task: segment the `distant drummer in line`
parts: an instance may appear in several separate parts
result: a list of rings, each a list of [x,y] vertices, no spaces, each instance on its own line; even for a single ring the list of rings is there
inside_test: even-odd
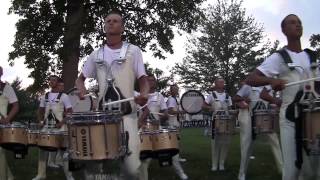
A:
[[[168,122],[169,126],[176,127],[174,128],[180,129],[180,124],[182,120],[182,116],[185,112],[182,109],[180,105],[179,92],[179,88],[177,84],[174,84],[170,86],[170,95],[168,98],[167,102],[168,112],[171,116],[169,116]],[[186,162],[186,159],[179,156],[179,161],[182,162]],[[181,150],[181,145],[180,148]]]
[[[68,96],[64,93],[60,92],[59,88],[58,83],[62,81],[62,79],[55,75],[49,76],[49,84],[51,91],[46,93],[41,99],[40,104],[38,111],[38,119],[41,124],[44,125],[43,129],[40,131],[45,131],[51,129],[56,129],[60,131],[67,131],[66,123],[63,115],[65,110],[67,114],[72,113],[72,107]],[[39,149],[38,172],[37,176],[32,180],[41,180],[46,179],[46,167],[48,156],[48,151],[43,150]],[[74,180],[72,174],[69,170],[68,161],[63,161],[63,167],[65,175],[68,180]]]
[[[168,112],[167,105],[162,94],[161,93],[156,91],[156,85],[157,87],[156,80],[154,76],[155,75],[149,75],[148,78],[149,85],[150,87],[149,96],[147,104],[149,104],[144,109],[142,114],[139,118],[139,123],[142,128],[146,124],[148,119],[152,121],[156,121],[160,122],[168,119]],[[177,175],[178,175],[180,179],[184,180],[188,179],[187,175],[185,174],[183,169],[179,161],[179,155],[176,155],[172,157],[172,163]],[[150,158],[141,161],[141,168],[140,169],[141,175],[140,180],[148,180],[148,168],[150,163],[152,159]],[[162,122],[161,124],[165,124],[166,123]]]
[[[253,132],[253,128],[254,120],[252,119],[253,113],[257,106],[257,104],[261,103],[267,106],[267,103],[263,102],[262,99],[267,101],[274,106],[281,107],[281,100],[273,96],[269,93],[270,89],[269,87],[253,87],[243,84],[241,88],[233,98],[234,102],[236,103],[239,108],[239,113],[238,117],[240,126],[240,137],[241,159],[239,172],[238,179],[241,180],[245,180],[246,178],[247,170],[249,162],[249,159],[252,154],[252,143],[256,136]],[[277,133],[273,132],[267,134],[268,140],[269,141],[275,158],[276,164],[280,173],[282,172],[282,157],[279,139]]]
[[[18,113],[19,109],[19,107],[18,100],[13,88],[7,83],[1,81],[1,78],[3,74],[3,69],[0,65],[0,119],[0,124],[8,124],[12,121],[14,116]],[[0,179],[3,180],[13,180],[14,178],[7,163],[6,156],[5,154],[6,150],[1,147],[0,148]],[[9,112],[8,114],[7,112],[9,103],[12,107]]]
[[[211,94],[206,97],[203,107],[210,110],[214,113],[218,110],[223,110],[227,111],[232,105],[232,101],[230,96],[225,92],[225,83],[224,79],[220,77],[216,79],[214,83],[215,85],[215,89]],[[226,160],[230,142],[231,140],[231,136],[229,135],[216,135],[213,131],[212,134],[211,146],[212,160],[212,165],[211,170],[214,171],[220,170],[221,171],[225,170],[225,160]]]

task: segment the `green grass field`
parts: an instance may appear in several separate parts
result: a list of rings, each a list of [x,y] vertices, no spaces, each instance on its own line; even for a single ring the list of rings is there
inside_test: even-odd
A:
[[[231,144],[227,161],[225,166],[226,170],[222,172],[211,172],[210,138],[203,136],[203,129],[189,128],[191,129],[183,129],[182,134],[182,149],[181,156],[188,161],[182,164],[190,180],[207,180],[211,179],[222,180],[236,180],[240,162],[240,156],[239,135],[234,136]],[[263,137],[259,137],[254,146],[254,153],[255,159],[251,160],[247,177],[250,180],[281,180],[281,175],[277,172],[275,163],[271,151],[270,146],[268,145]],[[37,174],[37,148],[31,148],[25,159],[21,160],[13,160],[13,153],[8,153],[7,155],[11,169],[17,180],[30,180]],[[174,180],[179,179],[175,174],[174,170],[170,167],[160,168],[157,161],[154,160],[149,169],[149,180]],[[56,180],[65,179],[64,174],[62,169],[47,169],[47,180]]]

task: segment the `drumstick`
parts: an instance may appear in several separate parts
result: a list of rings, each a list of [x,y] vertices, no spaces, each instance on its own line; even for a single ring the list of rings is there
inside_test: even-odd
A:
[[[287,87],[292,86],[307,82],[314,81],[318,79],[320,79],[320,77],[314,77],[316,78],[312,78],[299,81],[288,83],[284,85]]]
[[[149,112],[152,114],[161,115],[166,115],[164,113],[154,112]],[[168,114],[168,116],[176,116],[174,115]]]
[[[129,101],[133,101],[134,99],[134,97],[129,97],[131,98],[121,99],[123,100],[114,101],[107,103],[104,104],[104,106],[107,106],[120,103]]]

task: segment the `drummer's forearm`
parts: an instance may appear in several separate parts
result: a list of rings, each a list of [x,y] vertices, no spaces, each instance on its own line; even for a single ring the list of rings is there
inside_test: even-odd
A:
[[[256,87],[268,85],[270,85],[273,79],[274,78],[267,77],[260,71],[257,69],[256,69],[248,75],[245,81],[245,83],[251,86]]]
[[[37,119],[40,124],[43,120],[44,122],[44,109],[43,108],[39,108],[37,112]]]
[[[9,112],[6,117],[7,120],[11,122],[14,117],[18,112],[19,110],[19,106],[18,102],[15,102],[11,104],[12,106],[11,110]]]
[[[147,76],[143,76],[139,78],[138,81],[139,86],[140,90],[140,95],[145,95],[149,94],[150,89],[148,81]]]

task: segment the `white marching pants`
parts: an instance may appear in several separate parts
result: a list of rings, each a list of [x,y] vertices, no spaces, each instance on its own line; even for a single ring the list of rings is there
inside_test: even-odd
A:
[[[212,169],[217,169],[225,166],[224,165],[224,164],[227,157],[229,146],[231,140],[231,136],[229,135],[215,135],[214,139],[211,139],[211,147],[212,165]]]
[[[288,120],[285,116],[285,111],[288,106],[282,106],[280,112],[280,131],[281,141],[283,156],[283,173],[282,180],[320,180],[320,156],[306,156],[305,150],[303,153],[303,163],[300,171],[295,165],[296,157],[296,152],[295,129],[295,123]]]
[[[39,149],[39,153],[38,168],[38,172],[37,177],[46,178],[46,174],[47,162],[49,154],[49,153],[50,152]],[[67,159],[64,159],[63,162],[63,169],[67,180],[68,179],[72,179],[72,174],[69,170],[69,163]]]
[[[139,180],[148,180],[148,169],[151,162],[152,158],[148,158],[146,159],[141,161],[140,171],[140,175]],[[180,163],[179,158],[179,154],[178,154],[172,157],[172,166],[174,169],[177,175],[180,177],[181,177],[183,173],[184,175],[184,171]]]
[[[0,180],[13,180],[14,178],[8,165],[6,158],[6,154],[5,152],[6,150],[0,147]]]
[[[252,153],[252,124],[250,114],[248,109],[239,109],[239,113],[238,117],[240,126],[240,139],[241,155],[241,159],[239,173],[239,177],[245,176],[247,172],[249,161],[249,159]],[[269,143],[270,143],[272,151],[274,155],[276,164],[279,172],[281,173],[283,164],[282,155],[280,146],[279,139],[276,133],[272,133],[267,135]]]

